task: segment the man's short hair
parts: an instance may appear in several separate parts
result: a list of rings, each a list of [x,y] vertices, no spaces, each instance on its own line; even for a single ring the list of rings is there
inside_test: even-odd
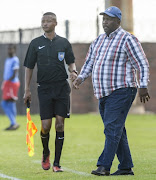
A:
[[[14,48],[15,51],[16,49],[16,44],[10,43],[9,45],[8,43],[8,48]]]
[[[43,16],[46,15],[51,15],[56,17],[56,14],[55,14],[51,12],[47,12],[43,14]]]

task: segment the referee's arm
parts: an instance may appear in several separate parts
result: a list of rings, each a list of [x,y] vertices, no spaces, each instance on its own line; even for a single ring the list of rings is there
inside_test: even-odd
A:
[[[77,72],[75,63],[72,63],[68,65],[68,69],[70,73],[70,78],[72,81],[72,82],[77,78],[78,72]]]
[[[75,63],[72,63],[68,65],[68,69],[70,73],[74,71],[76,71],[76,67]]]
[[[31,101],[31,97],[30,86],[31,78],[32,80],[33,69],[30,69],[26,67],[25,70],[25,88],[24,99],[24,103],[27,104],[27,99],[30,103]]]

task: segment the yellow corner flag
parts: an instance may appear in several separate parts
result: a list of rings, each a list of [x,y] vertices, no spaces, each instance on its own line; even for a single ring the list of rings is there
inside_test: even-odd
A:
[[[30,114],[30,104],[28,100],[27,103],[27,130],[26,139],[26,143],[28,147],[28,154],[29,156],[33,156],[34,154],[34,141],[33,137],[36,132],[37,132],[37,128],[33,122],[32,122]]]

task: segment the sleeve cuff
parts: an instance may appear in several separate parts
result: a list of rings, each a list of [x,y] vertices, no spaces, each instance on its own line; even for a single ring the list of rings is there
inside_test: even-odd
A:
[[[82,81],[83,83],[85,79],[84,79],[82,75],[78,75],[78,79],[79,77]]]

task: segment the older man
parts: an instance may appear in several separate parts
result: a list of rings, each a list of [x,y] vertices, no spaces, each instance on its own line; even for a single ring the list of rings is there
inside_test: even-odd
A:
[[[93,87],[95,95],[99,101],[99,110],[105,127],[104,132],[106,137],[105,141],[105,145],[103,150],[97,162],[97,169],[92,171],[92,174],[97,175],[109,175],[113,160],[114,160],[115,154],[117,155],[119,162],[118,170],[111,175],[134,175],[132,170],[133,164],[129,147],[126,132],[125,123],[127,115],[135,97],[137,92],[137,88],[139,87],[139,94],[141,102],[145,102],[149,100],[150,97],[147,89],[149,77],[149,66],[148,61],[144,53],[140,43],[136,37],[123,29],[120,25],[122,15],[120,9],[116,7],[112,6],[105,10],[105,11],[99,14],[103,16],[103,28],[105,33],[100,35],[90,46],[89,50],[86,57],[86,60],[77,79],[74,82],[74,87],[77,88],[88,76],[92,74]],[[137,70],[139,72],[140,82],[138,86],[136,75]]]

